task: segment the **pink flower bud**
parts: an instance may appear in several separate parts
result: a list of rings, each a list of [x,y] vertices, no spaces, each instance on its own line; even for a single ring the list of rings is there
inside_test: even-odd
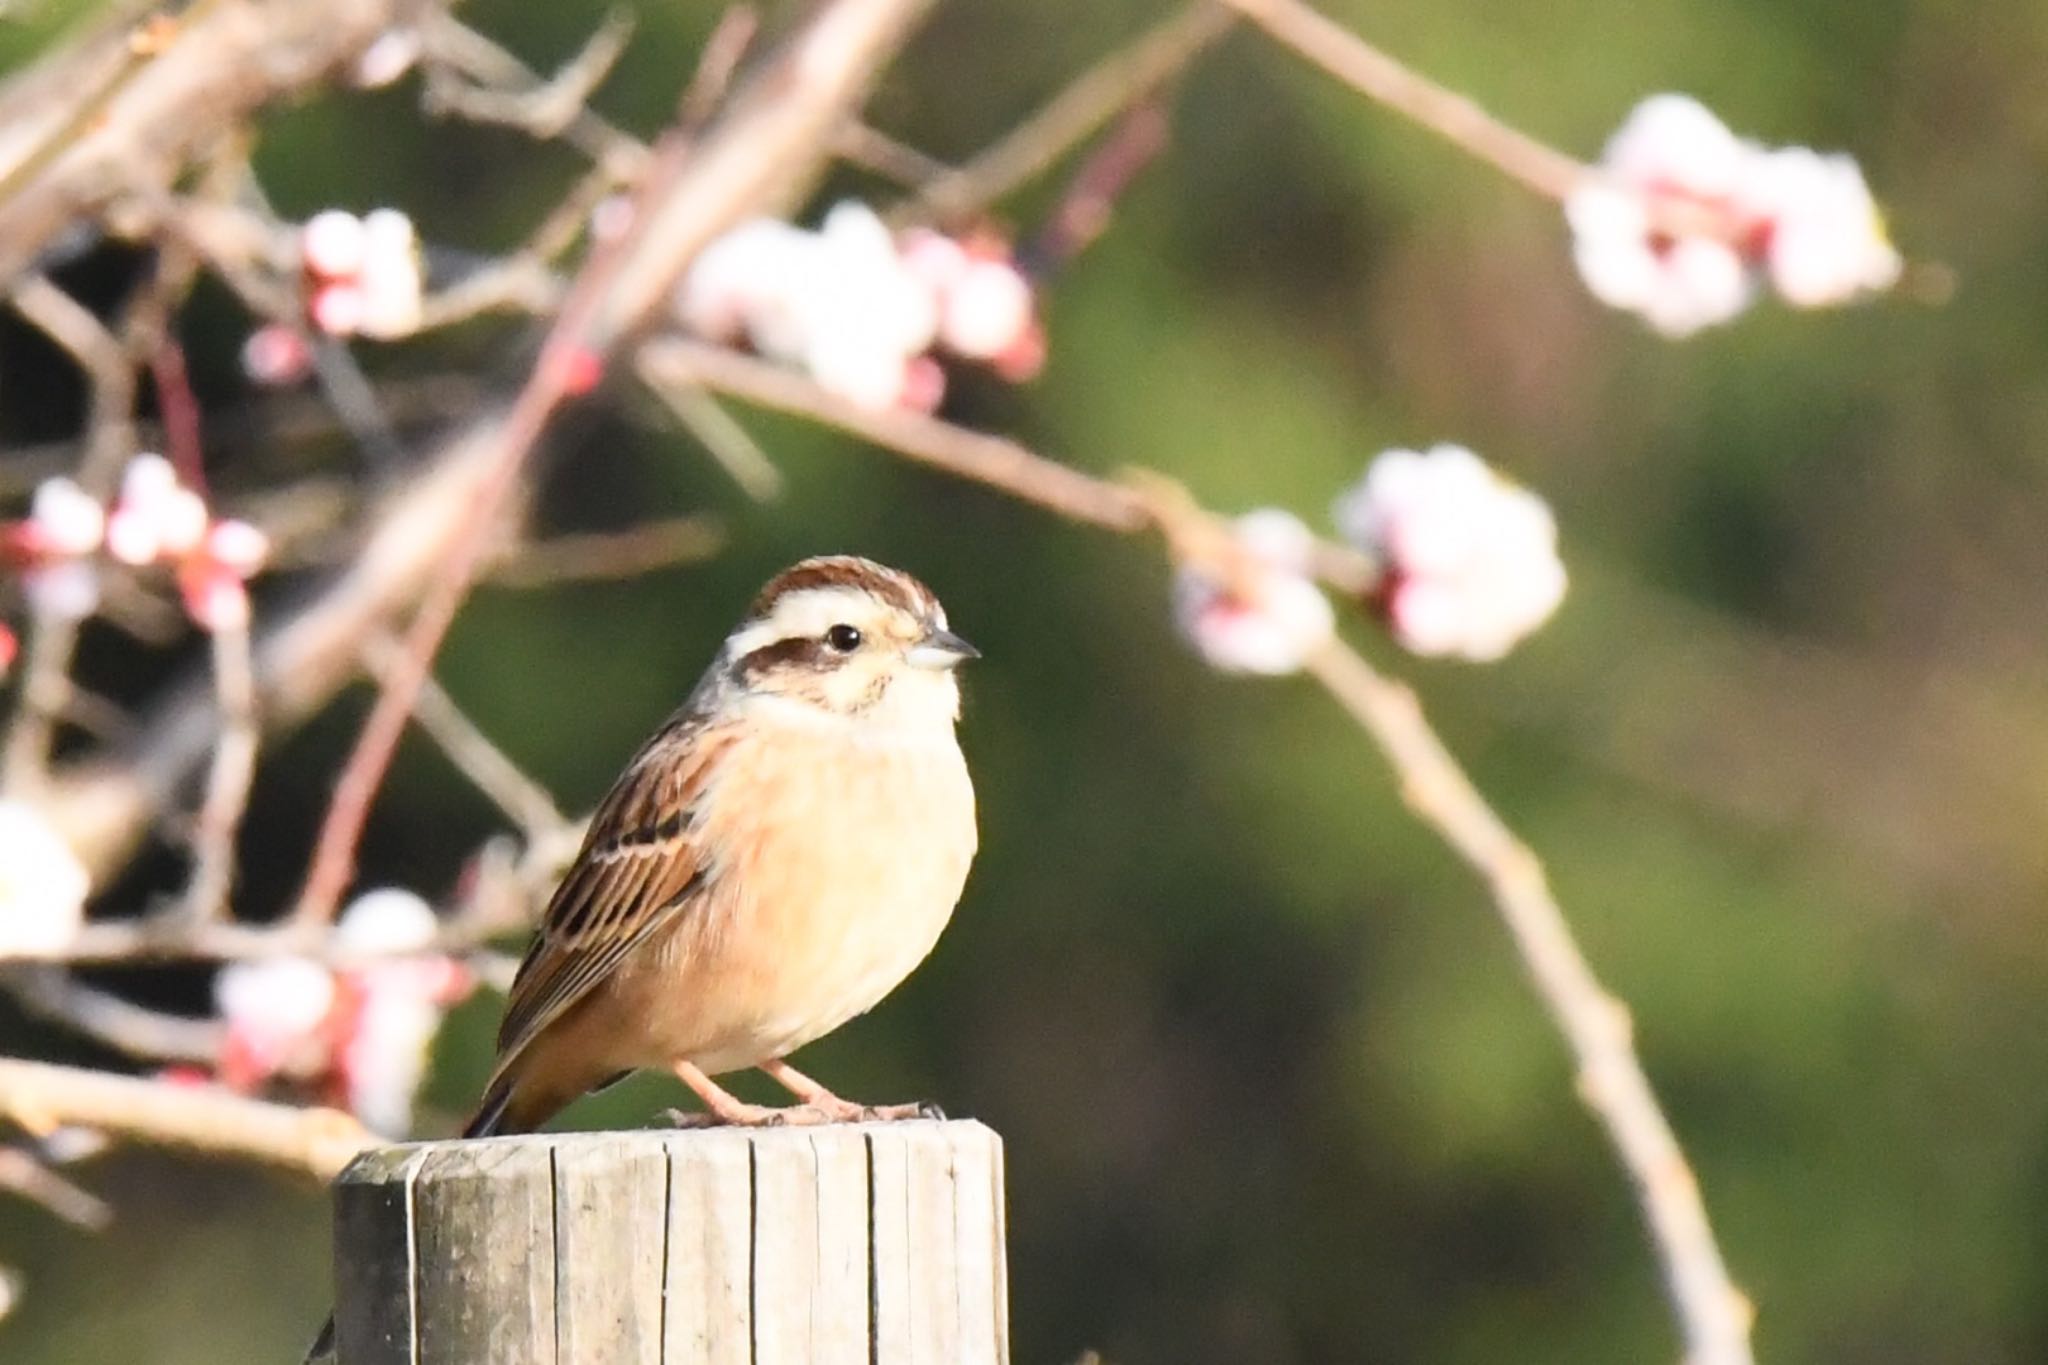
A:
[[[270,541],[265,533],[248,522],[237,519],[225,519],[215,523],[207,532],[204,547],[206,555],[215,563],[244,579],[251,577],[261,569],[270,554]]]
[[[368,303],[362,286],[352,279],[346,281],[323,284],[314,289],[308,302],[308,317],[318,329],[330,336],[349,337],[361,330],[368,312]]]
[[[231,571],[220,566],[202,561],[181,572],[179,578],[181,596],[188,615],[198,626],[210,632],[246,630],[251,618],[250,600],[241,578]]]
[[[251,381],[264,386],[279,387],[298,383],[312,373],[314,357],[306,340],[296,329],[279,324],[266,324],[252,332],[244,342],[240,356],[243,372]]]

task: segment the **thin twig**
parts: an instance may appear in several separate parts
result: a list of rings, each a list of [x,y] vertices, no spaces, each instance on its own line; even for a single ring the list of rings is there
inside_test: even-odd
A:
[[[710,558],[725,544],[724,532],[716,522],[704,517],[687,516],[643,523],[621,531],[567,534],[508,548],[488,572],[487,580],[492,587],[518,590],[551,587],[569,583],[625,579]]]
[[[1128,108],[1148,99],[1230,30],[1235,18],[1227,7],[1210,0],[1197,0],[1083,73],[1037,112],[963,166],[927,184],[903,212],[951,223],[970,218],[1020,185],[1033,179]]]
[[[27,1011],[63,1025],[131,1057],[153,1061],[211,1063],[218,1057],[225,1026],[217,1020],[167,1014],[144,1007],[119,996],[81,983],[65,968],[46,964],[13,965],[0,978],[0,986]]]
[[[1299,0],[1223,0],[1302,58],[1547,198],[1562,201],[1584,182],[1590,172],[1581,162],[1496,119],[1474,101],[1431,80]]]
[[[1108,229],[1115,204],[1141,171],[1163,151],[1169,140],[1170,124],[1167,112],[1158,104],[1143,104],[1131,109],[1082,165],[1026,252],[1020,253],[1020,262],[1042,281],[1081,254]]]
[[[212,1086],[168,1085],[156,1080],[12,1059],[0,1059],[0,1117],[31,1133],[42,1134],[64,1125],[83,1125],[138,1142],[256,1160],[325,1180],[333,1177],[359,1153],[380,1141],[350,1115],[334,1109],[294,1107],[241,1097]]]
[[[590,109],[587,98],[615,62],[632,27],[631,16],[614,11],[592,35],[582,52],[551,79],[542,77],[501,45],[435,6],[420,25],[428,74],[425,103],[429,112],[518,126],[541,138],[561,137],[608,171],[615,181],[631,180],[645,164],[647,149],[637,140]],[[455,72],[479,85],[462,86]]]
[[[974,431],[931,417],[900,409],[874,411],[836,397],[795,372],[721,346],[665,336],[644,344],[639,355],[639,371],[657,386],[698,385],[844,430],[893,452],[1003,490],[1078,521],[1125,533],[1140,531],[1150,524],[1143,500],[1129,490],[1048,459],[1007,438]]]
[[[90,311],[41,274],[27,274],[8,289],[9,302],[64,350],[86,374],[91,392],[85,448],[76,476],[87,492],[102,498],[110,493],[119,462],[134,450],[133,414],[138,386],[128,347]],[[4,781],[10,791],[30,791],[42,785],[58,722],[71,693],[69,674],[81,627],[76,621],[42,614],[35,621],[23,667],[19,706],[9,725],[5,742]]]
[[[683,382],[657,382],[649,376],[643,359],[637,364],[641,379],[746,494],[758,502],[769,502],[780,498],[784,487],[783,477],[768,455],[737,420],[699,385]]]
[[[87,1230],[100,1231],[111,1225],[113,1214],[109,1205],[36,1159],[29,1151],[16,1147],[0,1147],[0,1187],[45,1208],[57,1217]]]
[[[1342,643],[1332,643],[1309,658],[1308,670],[1375,740],[1400,778],[1403,798],[1485,881],[1545,1006],[1573,1052],[1580,1095],[1604,1129],[1634,1184],[1692,1365],[1749,1365],[1752,1305],[1733,1284],[1714,1238],[1696,1180],[1634,1051],[1630,1011],[1601,985],[1576,942],[1535,855],[1494,812],[1430,727],[1412,690],[1381,675]]]
[[[872,411],[829,393],[801,374],[731,349],[677,337],[659,337],[641,346],[639,370],[656,387],[674,383],[698,384],[749,402],[849,432],[886,451],[998,489],[1068,518],[1128,535],[1154,525],[1151,497],[1125,484],[1092,476],[1033,451],[1015,441],[905,410]],[[1364,596],[1378,583],[1378,568],[1370,558],[1342,545],[1319,541],[1313,552],[1315,573],[1327,584],[1348,596]]]
[[[544,838],[567,823],[548,791],[528,776],[472,722],[435,679],[429,677],[421,684],[414,706],[414,718],[470,782],[493,802],[531,838]],[[372,676],[382,683],[399,664],[401,644],[389,634],[378,634],[365,645],[364,658]]]
[[[255,772],[259,738],[255,683],[249,632],[245,626],[215,628],[210,639],[221,722],[205,795],[193,834],[193,869],[187,893],[186,912],[201,921],[226,918],[233,889],[236,858],[236,840]]]
[[[851,120],[834,131],[833,153],[849,164],[871,172],[907,189],[914,189],[956,174],[955,168],[859,120]]]

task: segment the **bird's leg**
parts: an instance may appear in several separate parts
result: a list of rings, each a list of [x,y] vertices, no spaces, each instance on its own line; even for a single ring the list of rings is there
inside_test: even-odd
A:
[[[804,1108],[816,1111],[837,1122],[888,1120],[943,1117],[934,1106],[927,1104],[908,1104],[877,1106],[865,1106],[841,1098],[813,1079],[798,1071],[781,1058],[761,1063],[759,1069],[798,1098]]]
[[[695,1064],[678,1060],[671,1067],[673,1073],[701,1098],[715,1121],[738,1126],[773,1126],[788,1123],[819,1123],[827,1121],[823,1116],[809,1117],[799,1108],[787,1109],[753,1104],[742,1100],[720,1086]],[[670,1111],[679,1122],[690,1116]]]

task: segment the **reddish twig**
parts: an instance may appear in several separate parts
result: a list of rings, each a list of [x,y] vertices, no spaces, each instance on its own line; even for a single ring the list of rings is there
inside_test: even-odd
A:
[[[203,495],[208,490],[202,452],[200,406],[191,386],[183,350],[174,337],[166,333],[157,337],[148,359],[164,433],[164,453],[177,470],[182,481]]]

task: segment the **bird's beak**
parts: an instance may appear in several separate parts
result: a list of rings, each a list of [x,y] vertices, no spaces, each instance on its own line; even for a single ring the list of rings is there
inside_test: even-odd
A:
[[[949,670],[968,660],[981,657],[980,651],[962,637],[948,630],[934,628],[907,651],[906,659],[912,666],[934,670]]]

